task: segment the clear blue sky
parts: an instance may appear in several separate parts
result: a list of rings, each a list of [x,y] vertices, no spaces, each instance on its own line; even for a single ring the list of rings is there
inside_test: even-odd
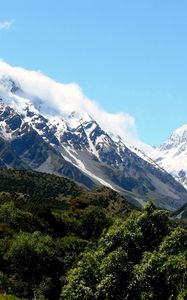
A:
[[[36,0],[11,0],[1,1],[0,22],[14,20],[9,30],[5,28],[0,30],[0,58],[13,65],[17,65],[30,69],[40,70],[47,75],[62,82],[77,82],[88,97],[96,100],[106,111],[113,112],[125,111],[135,117],[139,136],[144,142],[154,145],[159,145],[167,138],[174,129],[187,122],[187,0],[181,0]]]

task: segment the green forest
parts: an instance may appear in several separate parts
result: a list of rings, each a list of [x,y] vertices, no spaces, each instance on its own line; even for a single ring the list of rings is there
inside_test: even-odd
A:
[[[52,175],[28,171],[0,170],[0,300],[16,300],[20,299],[55,300],[139,300],[183,300],[187,299],[187,224],[184,220],[178,221],[170,215],[170,212],[156,208],[153,201],[149,201],[143,210],[139,210],[134,207],[121,195],[116,192],[105,187],[101,187],[93,191],[89,191],[77,185],[70,180]]]

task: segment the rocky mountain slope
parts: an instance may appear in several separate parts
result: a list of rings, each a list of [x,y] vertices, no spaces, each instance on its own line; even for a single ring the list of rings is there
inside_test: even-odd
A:
[[[187,204],[184,204],[183,206],[174,212],[173,212],[172,216],[173,218],[177,218],[177,219],[186,221],[186,225],[187,223]]]
[[[176,209],[182,205],[187,201],[187,191],[156,163],[133,147],[128,147],[124,141],[119,137],[112,137],[109,132],[104,131],[101,127],[92,117],[83,111],[76,112],[74,111],[68,115],[59,114],[55,111],[50,110],[45,107],[47,105],[43,99],[25,91],[20,81],[6,74],[0,77],[0,167],[25,168],[65,176],[91,189],[97,185],[105,185],[126,195],[131,202],[141,205],[149,198],[154,198],[158,206],[172,210]]]

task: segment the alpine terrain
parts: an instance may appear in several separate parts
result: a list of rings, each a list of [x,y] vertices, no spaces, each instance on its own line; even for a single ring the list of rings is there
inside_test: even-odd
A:
[[[122,193],[132,202],[140,207],[146,200],[151,198],[155,200],[157,206],[168,209],[175,210],[187,202],[187,190],[162,168],[159,165],[162,159],[162,156],[156,159],[156,163],[140,151],[133,147],[128,145],[121,137],[112,135],[101,127],[95,119],[82,108],[67,113],[67,109],[58,110],[39,93],[32,80],[32,72],[19,68],[18,74],[16,68],[8,66],[6,71],[0,69],[0,168],[5,167],[19,169],[30,169],[42,172],[51,173],[67,177],[90,189],[98,185],[104,185]],[[185,148],[185,138],[187,135],[183,127],[183,134],[182,130],[174,134],[170,141],[161,148],[164,157],[170,151],[173,156],[174,150],[181,161],[181,156]],[[177,175],[181,177],[181,183],[184,183],[183,179],[185,171],[180,163]],[[48,79],[44,75],[40,75],[47,87]],[[166,166],[168,157],[166,158],[161,166]],[[63,84],[55,83],[60,90]],[[71,103],[71,93],[68,98],[69,103]],[[56,99],[55,97],[51,100],[55,103]]]
[[[158,149],[158,153],[156,154],[155,161],[157,163],[166,170],[173,175],[173,177],[187,188],[187,124],[186,124],[181,127],[175,130],[169,139]]]

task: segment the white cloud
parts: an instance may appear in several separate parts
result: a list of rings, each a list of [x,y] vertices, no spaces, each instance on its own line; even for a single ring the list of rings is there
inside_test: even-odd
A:
[[[14,20],[9,20],[7,21],[0,21],[0,30],[9,30],[12,26],[14,22]]]
[[[138,138],[135,121],[134,117],[125,112],[113,113],[106,112],[102,109],[97,102],[85,96],[79,85],[75,83],[64,84],[55,81],[44,75],[39,71],[29,71],[19,67],[13,67],[3,61],[0,61],[0,78],[3,76],[9,76],[14,80],[18,82],[26,94],[33,97],[33,102],[38,101],[38,97],[41,101],[41,108],[45,113],[53,115],[57,114],[63,117],[68,115],[74,111],[80,113],[80,115],[89,114],[94,119],[95,119],[102,128],[104,130],[110,134],[121,136],[124,141],[132,145],[145,149],[148,147]]]

